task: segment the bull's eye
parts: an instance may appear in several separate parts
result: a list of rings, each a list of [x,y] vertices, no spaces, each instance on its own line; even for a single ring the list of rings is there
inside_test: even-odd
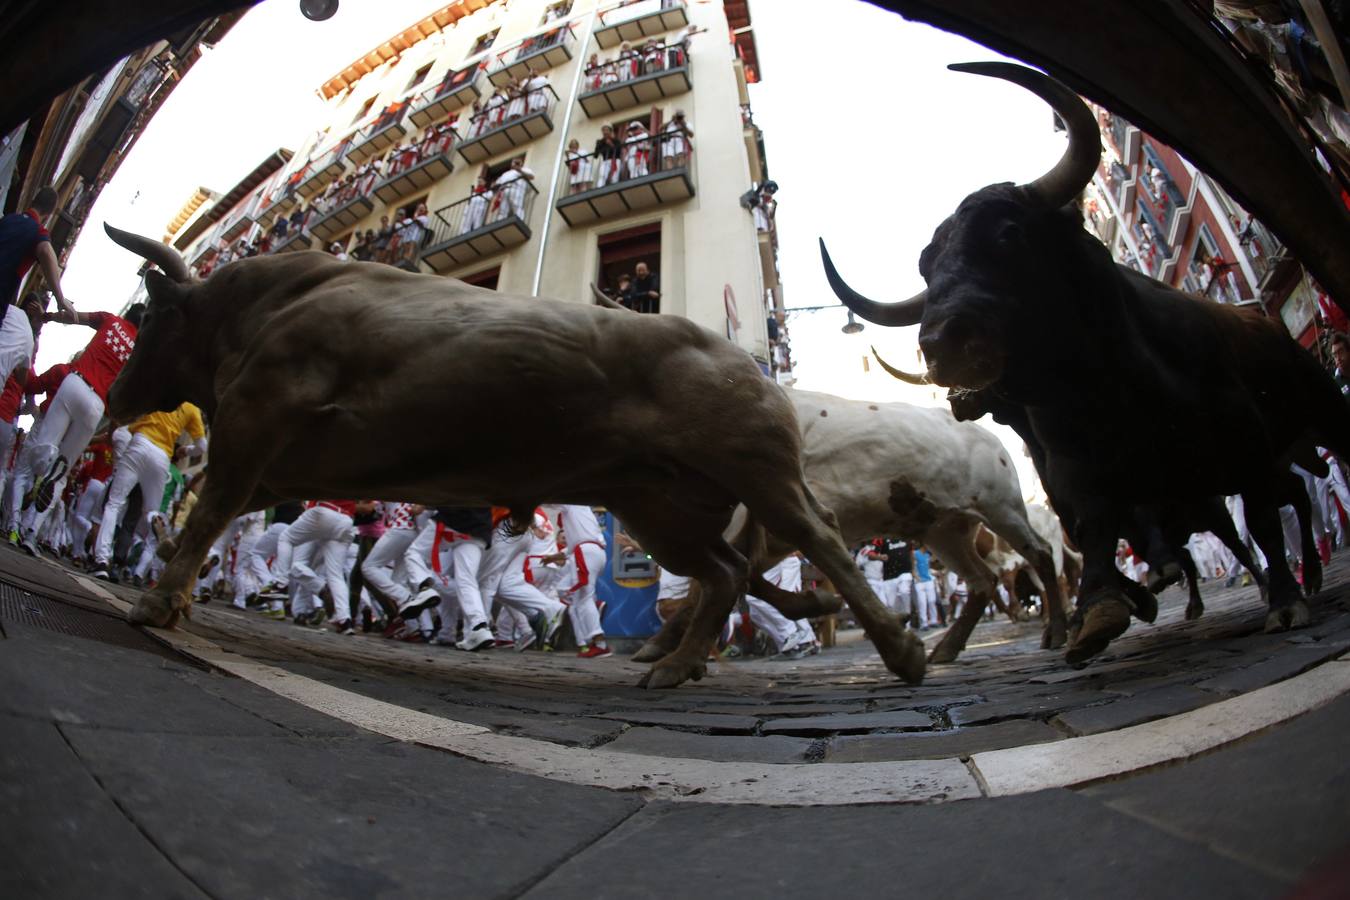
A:
[[[995,236],[995,241],[1000,247],[1009,248],[1020,246],[1023,242],[1023,230],[1017,223],[1011,222],[1000,223]]]

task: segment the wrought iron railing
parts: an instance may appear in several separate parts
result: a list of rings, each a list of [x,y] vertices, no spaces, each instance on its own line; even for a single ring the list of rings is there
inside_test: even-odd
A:
[[[693,145],[685,129],[677,125],[672,129],[668,124],[667,129],[656,135],[632,132],[635,136],[621,143],[597,149],[589,153],[573,155],[569,153],[565,161],[568,190],[564,197],[617,186],[661,172],[692,167]]]
[[[616,85],[668,71],[690,68],[690,61],[684,45],[652,42],[631,49],[628,55],[618,55],[611,59],[590,65],[584,70],[581,90],[583,94],[594,93]],[[742,114],[748,114],[747,106]]]
[[[377,134],[399,123],[409,111],[410,103],[406,99],[392,104],[384,110],[372,121],[348,139],[348,151],[365,143]]]
[[[432,218],[431,234],[425,245],[432,247],[454,241],[496,224],[504,223],[516,218],[527,225],[539,190],[530,182],[522,177],[505,184],[488,188],[438,210]]]
[[[604,28],[649,15],[685,6],[684,0],[624,0],[599,12],[597,29]]]
[[[515,45],[497,53],[488,70],[490,75],[550,49],[554,47],[571,45],[574,41],[574,26],[569,24],[560,26],[527,38]]]
[[[374,184],[380,184],[392,180],[405,172],[438,155],[449,154],[460,139],[456,130],[447,124],[431,126],[424,132],[421,140],[416,143],[394,148],[385,159],[384,168]]]
[[[476,64],[463,68],[449,71],[438,85],[432,87],[413,98],[409,104],[411,113],[420,109],[441,100],[455,91],[472,83],[479,75],[479,68]]]
[[[559,97],[551,85],[545,85],[513,99],[497,94],[504,102],[493,104],[490,99],[480,112],[470,117],[463,140],[467,142],[479,140],[509,126],[516,121],[541,112],[550,117]]]

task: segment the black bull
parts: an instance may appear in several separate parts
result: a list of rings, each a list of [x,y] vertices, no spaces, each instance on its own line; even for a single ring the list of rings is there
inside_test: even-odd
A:
[[[909,300],[888,304],[871,301],[846,286],[825,254],[827,277],[845,304],[871,322],[894,326],[920,324],[919,341],[929,365],[927,378],[961,396],[972,390],[1018,412],[1026,435],[1041,454],[1045,489],[1084,554],[1084,570],[1068,659],[1076,664],[1098,653],[1127,628],[1134,603],[1122,588],[1113,560],[1117,537],[1132,507],[1201,501],[1223,493],[1243,495],[1249,529],[1270,562],[1268,629],[1305,625],[1309,613],[1285,561],[1277,508],[1291,461],[1322,474],[1314,444],[1350,453],[1350,413],[1336,385],[1313,357],[1288,336],[1281,324],[1254,313],[1190,297],[1112,261],[1102,244],[1084,230],[1079,212],[1070,204],[1091,179],[1101,155],[1097,120],[1068,88],[1034,70],[1001,62],[953,67],[1013,81],[1048,101],[1068,126],[1070,147],[1051,171],[1027,185],[997,184],[972,193],[938,228],[918,263],[928,289]]]

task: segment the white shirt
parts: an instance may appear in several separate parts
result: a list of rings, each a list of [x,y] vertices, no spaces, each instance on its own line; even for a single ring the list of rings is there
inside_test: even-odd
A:
[[[683,599],[688,596],[692,581],[691,577],[675,575],[662,568],[660,572],[660,577],[657,600],[669,599]]]
[[[604,534],[591,507],[583,505],[560,505],[559,509],[561,524],[569,553],[579,545],[586,542],[594,542],[602,547],[606,546]]]
[[[519,170],[513,168],[508,169],[499,176],[494,183],[494,187],[501,187],[526,177],[533,178],[535,173],[527,167],[522,166]]]
[[[871,544],[859,551],[856,560],[859,567],[869,581],[881,581],[883,577],[883,561],[869,558],[868,554],[875,549]]]

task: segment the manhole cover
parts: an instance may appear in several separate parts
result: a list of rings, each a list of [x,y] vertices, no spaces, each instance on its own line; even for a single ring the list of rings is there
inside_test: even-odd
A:
[[[177,656],[152,639],[132,627],[118,617],[102,614],[26,591],[5,583],[0,583],[0,620],[111,644],[176,659]]]

